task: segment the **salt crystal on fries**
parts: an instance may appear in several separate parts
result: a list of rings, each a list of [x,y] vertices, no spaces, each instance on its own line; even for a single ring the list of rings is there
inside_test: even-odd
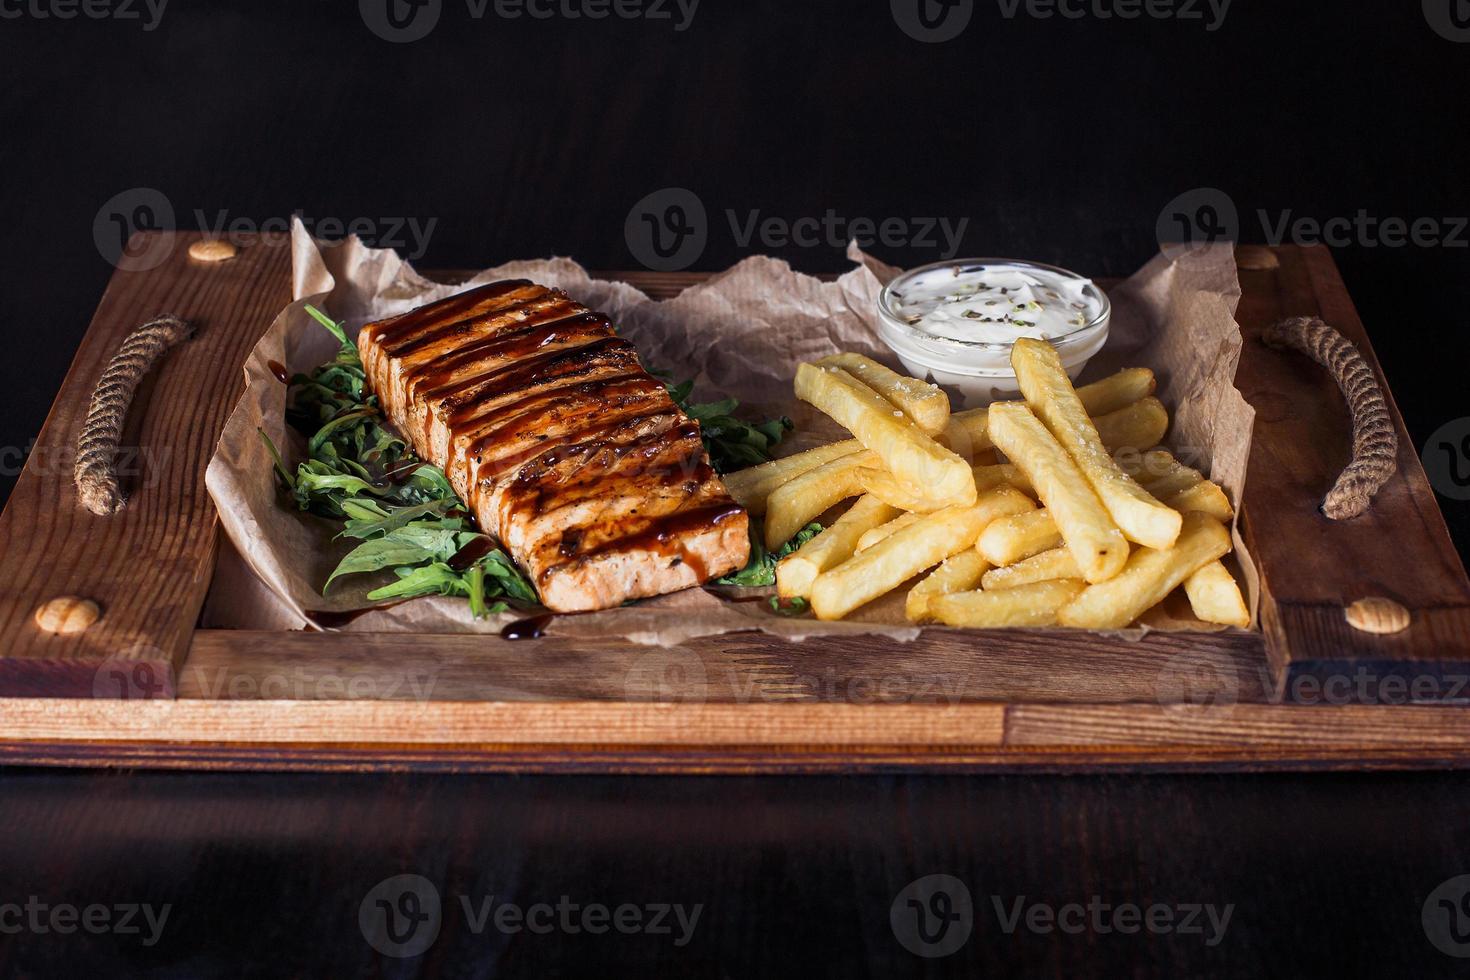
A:
[[[765,512],[769,495],[785,483],[819,466],[845,456],[862,451],[862,445],[856,440],[847,440],[823,446],[723,475],[722,481],[733,499],[752,514],[757,516]]]
[[[1065,579],[1033,583],[996,591],[979,591],[959,592],[932,598],[928,605],[929,614],[946,625],[971,628],[1036,627],[1055,625],[1058,620],[1058,612],[1087,588],[1082,579]]]
[[[868,531],[891,520],[898,515],[898,510],[868,494],[859,499],[835,522],[778,563],[776,569],[777,594],[784,598],[809,595],[812,584],[818,575],[848,559],[854,554],[859,537]]]
[[[864,551],[905,527],[912,525],[922,518],[922,514],[909,512],[902,514],[886,523],[866,532],[860,536],[857,544],[856,553]]]
[[[1238,585],[1222,562],[1217,560],[1203,566],[1185,579],[1184,587],[1194,614],[1201,620],[1244,628],[1250,626],[1250,615]]]
[[[929,621],[928,605],[933,598],[950,593],[976,589],[990,564],[973,549],[967,549],[944,560],[937,568],[911,588],[906,597],[905,616],[911,622],[917,623]]]
[[[1005,567],[992,569],[983,575],[982,587],[987,590],[1011,588],[1036,582],[1056,579],[1081,578],[1081,574],[1070,552],[1064,547],[1057,547],[1031,556],[1014,564]]]
[[[858,478],[865,491],[892,506],[904,511],[925,513],[941,509],[948,506],[963,506],[964,502],[953,499],[945,500],[935,500],[906,485],[887,471],[874,468],[864,468],[859,471]]]
[[[1006,566],[1044,551],[1063,546],[1062,537],[1048,511],[1041,509],[996,520],[984,530],[977,541],[976,549],[994,566]]]
[[[863,491],[857,475],[860,470],[875,463],[877,458],[868,452],[858,452],[823,464],[786,483],[769,495],[764,523],[764,541],[768,550],[775,551],[814,519],[842,500],[859,494]]]
[[[1221,522],[1206,514],[1192,512],[1184,516],[1182,529],[1174,547],[1162,551],[1143,547],[1135,550],[1120,573],[1106,581],[1091,585],[1058,613],[1058,621],[1066,626],[1094,629],[1119,629],[1129,625],[1200,568],[1218,559],[1231,549],[1230,534]]]
[[[950,415],[950,404],[948,396],[934,384],[901,375],[872,359],[857,353],[840,353],[819,359],[816,363],[819,367],[836,367],[846,371],[904,412],[927,434],[934,436],[944,431]]]
[[[1077,465],[1118,527],[1132,540],[1156,549],[1170,548],[1178,535],[1182,516],[1159,501],[1124,472],[1109,453],[1071,383],[1055,349],[1045,341],[1022,337],[1013,344],[1011,359],[1020,387],[1029,404]]]
[[[973,502],[976,497],[973,475],[966,461],[928,436],[901,411],[848,373],[838,368],[823,368],[804,363],[798,366],[795,387],[797,397],[812,404],[846,428],[867,448],[877,454],[887,469],[911,485],[929,488],[935,497]]]
[[[1150,396],[1118,410],[1091,419],[1104,446],[1112,453],[1129,449],[1138,450],[1154,447],[1161,442],[1168,428],[1168,412],[1157,398]]]
[[[922,571],[959,552],[970,548],[985,525],[998,517],[1033,508],[1034,504],[1024,495],[1010,487],[998,487],[981,496],[974,505],[948,508],[924,516],[840,565],[819,575],[812,588],[811,607],[820,620],[837,619],[895,588]]]
[[[996,445],[1024,473],[1049,512],[1084,576],[1091,583],[1103,582],[1117,574],[1128,560],[1129,544],[1072,458],[1026,405],[1019,403],[998,403],[990,407],[990,434]]]

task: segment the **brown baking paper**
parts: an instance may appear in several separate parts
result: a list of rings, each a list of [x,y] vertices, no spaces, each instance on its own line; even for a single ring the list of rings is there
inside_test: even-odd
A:
[[[369,607],[365,594],[389,579],[354,575],[323,597],[319,588],[353,542],[333,541],[334,526],[283,503],[259,429],[268,433],[293,464],[303,456],[303,440],[284,424],[286,389],[268,365],[275,360],[294,372],[307,372],[334,354],[335,340],[303,311],[308,303],[347,323],[351,334],[366,323],[496,279],[525,278],[563,289],[581,302],[607,313],[637,347],[646,366],[695,380],[698,400],[736,396],[752,414],[786,412],[798,423],[782,450],[785,454],[844,435],[791,395],[796,364],[840,350],[855,350],[900,367],[873,330],[880,286],[898,272],[849,247],[856,268],[830,283],[797,272],[775,258],[753,257],[667,301],[655,301],[626,283],[593,279],[577,263],[564,258],[506,263],[451,287],[424,279],[391,250],[370,249],[354,238],[335,245],[313,241],[298,220],[293,226],[293,302],[271,324],[245,363],[246,390],[225,426],[206,478],[227,537],[205,607],[204,624],[216,628],[295,629],[311,626],[318,613],[340,613]],[[1159,377],[1159,396],[1175,418],[1169,442],[1186,461],[1211,474],[1237,502],[1244,480],[1253,411],[1232,384],[1241,342],[1233,314],[1239,295],[1232,250],[1222,247],[1192,252],[1175,261],[1161,255],[1112,292],[1113,318],[1109,342],[1086,371],[1090,379],[1122,366],[1151,366]],[[901,594],[889,595],[838,623],[777,615],[763,602],[729,602],[732,590],[690,590],[603,612],[558,617],[552,631],[567,638],[625,638],[638,643],[668,645],[702,635],[756,629],[792,638],[859,632],[910,640],[920,631],[903,621]],[[476,621],[462,598],[427,597],[364,613],[341,627],[352,631],[492,633],[522,614],[508,613]],[[1197,621],[1164,619],[1152,628],[1201,628]]]

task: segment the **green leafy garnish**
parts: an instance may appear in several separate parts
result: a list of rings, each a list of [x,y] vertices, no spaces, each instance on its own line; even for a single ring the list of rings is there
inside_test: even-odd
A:
[[[769,461],[773,450],[794,426],[790,418],[783,416],[758,422],[750,422],[737,418],[732,414],[740,403],[733,398],[707,403],[694,403],[689,401],[693,386],[692,379],[680,383],[666,385],[669,394],[682,411],[700,423],[704,443],[714,469],[721,474]]]
[[[777,596],[773,595],[768,598],[768,604],[771,610],[779,615],[788,616],[798,616],[806,612],[810,604],[806,598],[799,596],[795,596],[785,600],[781,599]]]
[[[306,375],[295,375],[289,385],[287,419],[307,440],[307,457],[292,473],[264,431],[260,431],[286,492],[298,508],[342,525],[338,536],[361,541],[339,564],[323,586],[324,594],[338,577],[391,570],[397,580],[367,594],[371,601],[398,600],[433,594],[466,597],[476,618],[506,610],[505,598],[527,606],[539,602],[532,584],[501,549],[484,545],[466,553],[465,549],[486,537],[471,524],[467,511],[442,470],[417,458],[410,446],[385,426],[376,396],[368,389],[358,350],[342,326],[310,305],[305,310],[340,342],[335,358]],[[472,562],[452,561],[463,552],[467,557],[483,550]]]
[[[775,552],[768,551],[763,544],[763,530],[759,521],[751,520],[749,525],[750,559],[743,569],[716,580],[716,584],[749,587],[769,586],[775,584],[775,568],[780,559],[792,553],[823,530],[820,524],[811,522]]]

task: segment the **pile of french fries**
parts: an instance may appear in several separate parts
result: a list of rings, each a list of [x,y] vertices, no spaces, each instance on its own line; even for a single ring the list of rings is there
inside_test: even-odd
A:
[[[1044,626],[1108,629],[1127,627],[1181,585],[1199,620],[1245,627],[1251,622],[1241,591],[1221,560],[1231,549],[1231,504],[1221,488],[1159,446],[1170,421],[1148,369],[1130,369],[1075,389],[1052,346],[1041,340],[1021,339],[1013,346],[1012,361],[1024,399],[952,414],[948,396],[934,385],[899,374],[860,354],[842,353],[798,366],[795,393],[847,429],[852,438],[730,474],[724,480],[733,497],[763,521],[764,544],[774,552],[820,515],[855,497],[842,515],[777,565],[777,590],[782,598],[804,597],[821,620],[839,619],[922,575],[908,590],[904,610],[909,621],[971,627]]]

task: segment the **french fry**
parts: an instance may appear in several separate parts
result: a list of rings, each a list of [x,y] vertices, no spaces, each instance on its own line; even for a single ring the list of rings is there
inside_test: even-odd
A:
[[[987,526],[978,539],[976,548],[992,565],[1004,567],[1047,550],[1063,546],[1062,537],[1048,511],[1041,509],[999,519]]]
[[[862,490],[857,473],[865,466],[872,466],[877,460],[870,452],[860,452],[833,460],[809,471],[784,484],[769,495],[764,522],[764,541],[768,550],[775,551],[819,515],[845,498],[860,494]]]
[[[1168,427],[1168,414],[1161,402],[1156,398],[1149,396],[1119,410],[1093,418],[1093,423],[1104,446],[1113,454],[1128,449],[1140,450],[1155,446],[1163,439]]]
[[[1208,480],[1204,480],[1192,487],[1174,495],[1165,501],[1169,506],[1184,513],[1191,511],[1197,511],[1209,514],[1222,522],[1229,522],[1233,516],[1233,509],[1225,492],[1216,484]]]
[[[998,487],[981,496],[974,505],[948,508],[926,515],[845,562],[819,575],[812,587],[811,604],[816,617],[825,620],[838,619],[855,609],[890,591],[920,572],[971,546],[986,524],[998,517],[1032,508],[1034,504],[1020,492],[1008,487]]]
[[[869,495],[862,496],[836,521],[776,565],[776,580],[778,595],[784,598],[809,595],[812,584],[820,573],[845,561],[855,552],[858,538],[865,532],[890,520],[899,514],[896,509]]]
[[[956,500],[933,500],[911,488],[885,470],[873,468],[862,468],[857,476],[865,492],[900,510],[923,513],[939,510],[949,506],[964,506]]]
[[[1098,417],[1125,409],[1150,396],[1155,389],[1155,377],[1151,370],[1144,368],[1129,368],[1075,390],[1090,416]],[[980,455],[994,447],[988,432],[988,407],[953,413],[944,431],[943,441],[958,454],[979,464]],[[1158,418],[1153,405],[1140,411],[1136,410],[1113,423],[1123,436],[1132,436],[1130,426],[1139,426],[1144,421],[1157,425]],[[1125,442],[1121,445],[1140,445],[1138,441]],[[1151,446],[1157,443],[1156,439],[1146,445]],[[1167,426],[1167,414],[1162,420]],[[1163,407],[1155,401],[1158,409]]]
[[[1081,578],[1081,574],[1070,552],[1064,547],[1057,547],[1031,556],[1012,565],[987,571],[983,576],[982,585],[985,590],[1005,589],[1047,580]]]
[[[911,588],[906,598],[905,611],[906,619],[915,623],[929,621],[928,605],[933,598],[950,593],[975,589],[989,566],[983,557],[973,549],[967,549],[945,559],[937,568]]]
[[[1119,629],[1129,625],[1200,568],[1218,559],[1231,549],[1230,534],[1221,522],[1203,513],[1193,512],[1183,516],[1183,527],[1174,547],[1162,551],[1143,547],[1135,550],[1120,573],[1106,581],[1091,585],[1057,614],[1059,622],[1066,626],[1094,629]]]
[[[1153,394],[1156,387],[1155,375],[1148,368],[1128,368],[1092,383],[1077,388],[1076,393],[1089,416],[1097,417],[1120,410]]]
[[[769,495],[785,483],[821,465],[862,450],[861,444],[855,440],[844,440],[726,474],[721,478],[727,490],[735,501],[756,516],[764,513]]]
[[[944,431],[950,415],[949,397],[937,386],[919,379],[901,375],[872,359],[857,353],[841,353],[822,358],[815,363],[820,367],[836,367],[844,370],[874,390],[885,399],[904,412],[927,434],[934,436]]]
[[[1223,490],[1203,477],[1198,471],[1181,463],[1166,450],[1157,448],[1140,455],[1121,453],[1116,457],[1121,467],[1135,477],[1149,493],[1181,513],[1196,510],[1208,513],[1220,520],[1228,522],[1233,517],[1233,510]]]
[[[1028,494],[1035,494],[1030,483],[1018,467],[1010,463],[999,464],[979,465],[973,468],[977,489],[981,491],[1003,483],[1011,485]]]
[[[1087,584],[1082,579],[1064,579],[1032,583],[995,591],[976,591],[958,592],[933,598],[928,605],[929,614],[946,625],[977,628],[1054,626],[1058,620],[1058,611],[1082,593]]]
[[[911,512],[902,514],[886,523],[864,533],[860,536],[857,544],[856,553],[861,553],[896,532],[917,522],[923,515]]]
[[[1160,550],[1172,546],[1179,533],[1182,516],[1148,493],[1119,467],[1105,446],[1070,381],[1054,347],[1042,340],[1019,338],[1012,347],[1011,362],[1023,394],[1041,420],[1070,455],[1118,527],[1129,539]]]
[[[809,402],[847,428],[868,449],[877,454],[887,469],[911,485],[929,488],[934,497],[972,502],[977,498],[970,464],[926,434],[903,413],[871,389],[839,368],[822,368],[805,363],[798,366],[795,387],[797,397]]]
[[[1019,403],[999,403],[990,406],[990,434],[997,447],[1025,474],[1048,511],[1087,581],[1094,583],[1103,582],[1117,574],[1128,559],[1129,547],[1125,538],[1074,461],[1026,405]]]
[[[1240,589],[1230,573],[1219,560],[1204,565],[1184,580],[1184,587],[1192,609],[1197,617],[1207,622],[1226,624],[1244,628],[1250,626],[1250,616]]]

